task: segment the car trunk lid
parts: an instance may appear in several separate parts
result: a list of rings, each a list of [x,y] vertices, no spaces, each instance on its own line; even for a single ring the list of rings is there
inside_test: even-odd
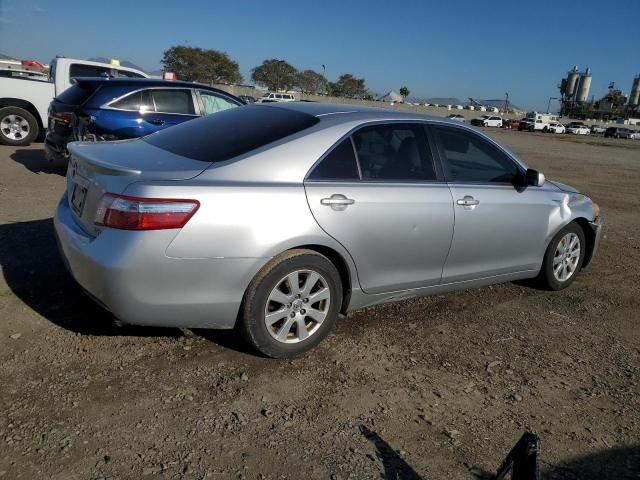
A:
[[[209,167],[211,163],[185,158],[171,153],[140,140],[135,139],[113,142],[77,143],[69,143],[70,158],[66,181],[67,198],[75,221],[90,235],[97,235],[99,231],[94,224],[95,218],[102,196],[106,193],[122,194],[130,183],[145,181],[178,181],[193,178]]]

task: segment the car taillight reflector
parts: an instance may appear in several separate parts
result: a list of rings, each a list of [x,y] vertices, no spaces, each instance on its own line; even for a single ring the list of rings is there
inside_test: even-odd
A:
[[[159,198],[146,198],[132,197],[123,195],[105,194],[102,198],[96,213],[95,225],[126,230],[153,230],[182,228],[195,213],[201,204],[196,200]]]
[[[55,119],[60,122],[65,124],[69,124],[73,123],[75,116],[73,112],[56,112],[54,115]]]

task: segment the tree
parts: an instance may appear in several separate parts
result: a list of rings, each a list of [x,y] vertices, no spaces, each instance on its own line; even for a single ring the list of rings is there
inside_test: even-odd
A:
[[[402,86],[399,91],[400,95],[404,97],[405,98],[409,96],[410,92],[410,91],[406,86]]]
[[[364,78],[357,79],[351,74],[342,74],[337,81],[329,84],[329,89],[332,95],[344,97],[361,99],[366,98],[369,94],[368,90],[366,87]]]
[[[251,69],[251,78],[256,83],[265,86],[271,91],[288,90],[296,84],[297,76],[297,70],[291,65],[284,60],[272,59],[267,59],[260,65]]]
[[[178,79],[183,80],[204,83],[241,83],[243,78],[240,72],[238,63],[232,60],[226,53],[211,49],[206,49],[179,45],[171,47],[163,52],[162,64],[165,70],[175,72]]]
[[[295,86],[299,87],[302,93],[309,94],[322,94],[326,93],[328,82],[326,78],[321,74],[312,70],[305,70],[298,73],[296,77],[296,82]]]

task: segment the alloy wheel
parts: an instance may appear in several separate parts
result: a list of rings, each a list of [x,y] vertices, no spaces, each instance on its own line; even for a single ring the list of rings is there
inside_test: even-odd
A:
[[[264,313],[264,319],[267,330],[272,337],[281,343],[298,343],[307,339],[316,333],[328,315],[331,299],[331,295],[328,282],[320,273],[309,269],[293,271],[279,281],[268,296]]]
[[[560,282],[566,282],[575,272],[580,259],[581,246],[579,237],[574,233],[568,233],[560,239],[555,251],[553,261],[553,273],[555,278]]]
[[[14,114],[11,114],[4,117],[0,120],[0,131],[5,137],[14,141],[22,140],[28,136],[30,132],[30,127],[28,121],[22,116]]]

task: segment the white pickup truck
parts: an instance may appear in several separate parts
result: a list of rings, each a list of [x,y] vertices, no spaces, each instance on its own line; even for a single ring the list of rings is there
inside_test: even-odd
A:
[[[17,75],[10,71],[0,71],[0,143],[15,146],[22,146],[30,144],[42,132],[48,127],[48,107],[53,98],[72,85],[74,77],[137,77],[147,78],[147,74],[139,70],[109,64],[61,57],[53,59],[50,64],[49,78],[46,82],[41,78]]]

